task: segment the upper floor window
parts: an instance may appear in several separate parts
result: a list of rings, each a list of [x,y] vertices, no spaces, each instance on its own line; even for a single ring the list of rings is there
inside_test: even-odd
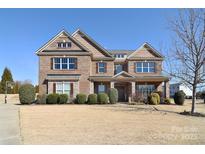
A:
[[[98,62],[97,65],[97,73],[105,73],[106,71],[106,63],[102,62]]]
[[[53,58],[53,68],[59,70],[68,70],[77,69],[77,58]]]
[[[117,58],[125,58],[126,56],[126,54],[115,54],[114,57]]]
[[[153,62],[137,62],[135,66],[135,72],[143,72],[147,73],[152,72],[150,73],[155,72],[155,63]]]
[[[71,42],[58,42],[58,48],[70,48],[71,46]]]
[[[123,65],[121,64],[116,64],[115,67],[115,74],[117,74],[121,72],[122,70],[123,72]]]

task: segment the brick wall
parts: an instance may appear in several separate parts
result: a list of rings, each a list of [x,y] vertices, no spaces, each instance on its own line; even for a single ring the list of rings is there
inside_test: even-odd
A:
[[[90,76],[91,68],[91,60],[90,56],[68,56],[71,57],[76,57],[78,62],[78,66],[77,70],[52,70],[51,67],[51,58],[53,58],[56,56],[40,56],[39,59],[39,94],[42,94],[47,93],[47,84],[48,84],[45,80],[47,76],[47,74],[81,74],[80,78],[79,87],[79,92],[84,93],[89,93],[90,81],[89,83],[88,77]],[[49,91],[51,91],[50,89]]]

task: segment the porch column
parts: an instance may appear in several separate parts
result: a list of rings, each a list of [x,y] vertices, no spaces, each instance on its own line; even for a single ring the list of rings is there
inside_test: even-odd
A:
[[[135,82],[131,82],[131,86],[132,84],[131,89],[131,93],[132,95],[136,93],[136,83]]]
[[[110,83],[110,88],[114,88],[114,82],[112,80]]]
[[[90,82],[90,94],[93,94],[94,92],[94,82]]]
[[[170,96],[170,92],[169,81],[165,81],[164,84],[164,96],[165,98],[169,98]]]
[[[135,82],[131,82],[131,91],[129,91],[128,101],[130,104],[133,100],[132,101],[133,95],[135,95],[136,91],[136,83]]]

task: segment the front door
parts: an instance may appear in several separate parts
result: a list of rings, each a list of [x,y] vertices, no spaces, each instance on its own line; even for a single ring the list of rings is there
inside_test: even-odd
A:
[[[126,96],[125,92],[126,94],[125,89],[125,87],[123,86],[117,86],[115,87],[118,91],[118,101],[121,102],[125,102],[126,100],[125,96]]]

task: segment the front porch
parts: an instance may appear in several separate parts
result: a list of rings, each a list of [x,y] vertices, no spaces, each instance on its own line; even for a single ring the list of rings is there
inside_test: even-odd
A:
[[[96,94],[103,92],[107,93],[110,88],[116,88],[118,91],[118,101],[122,102],[126,102],[131,101],[132,96],[139,95],[144,98],[146,99],[149,94],[154,91],[160,91],[163,93],[163,97],[169,97],[169,78],[162,76],[146,76],[136,77],[131,75],[126,72],[120,72],[122,73],[116,75],[112,77],[108,76],[103,76],[99,77],[93,76],[95,77],[90,77],[91,85],[90,89],[90,93],[98,93]]]
[[[147,97],[151,92],[156,91],[162,91],[164,97],[170,97],[166,95],[167,91],[166,93],[167,89],[166,86],[162,86],[169,84],[166,82],[139,82],[119,81],[113,81],[107,82],[103,81],[105,82],[93,82],[94,88],[94,93],[98,93],[96,94],[103,92],[108,93],[108,90],[111,88],[116,88],[118,91],[118,101],[121,102],[128,102],[129,100],[129,96],[130,98],[134,95],[139,95],[144,98],[148,98]]]

